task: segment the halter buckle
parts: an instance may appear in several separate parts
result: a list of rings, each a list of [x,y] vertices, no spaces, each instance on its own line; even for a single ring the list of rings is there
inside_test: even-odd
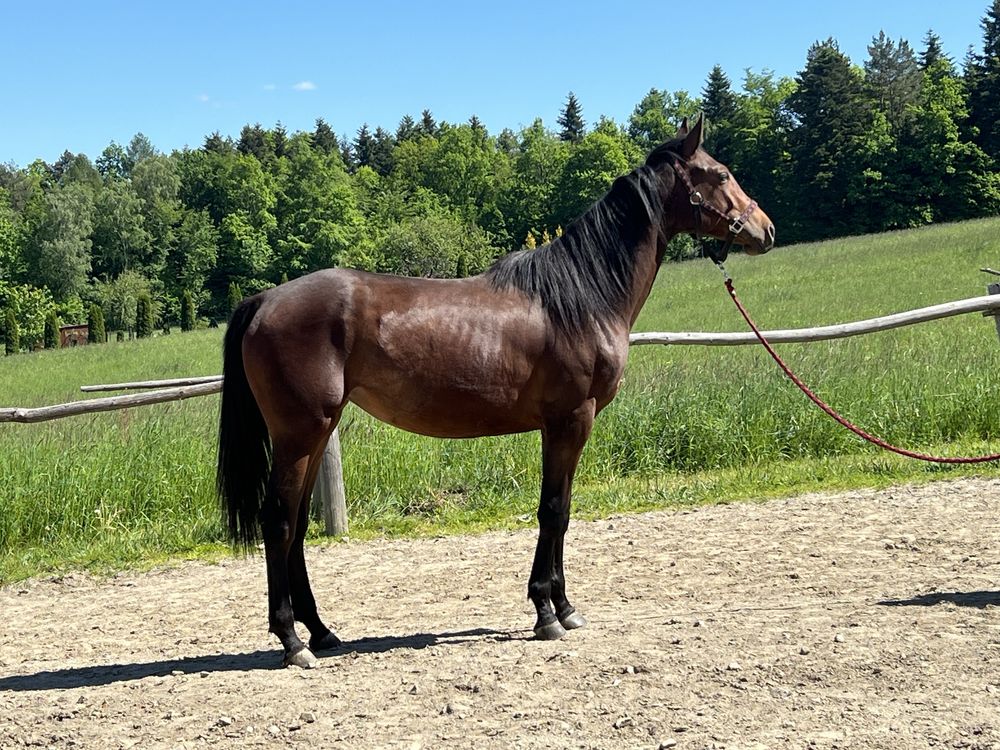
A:
[[[701,193],[697,191],[693,191],[689,197],[690,204],[694,206],[699,207],[704,203],[704,199]]]
[[[743,231],[748,220],[751,215],[757,208],[757,203],[752,200],[750,202],[741,214],[730,223],[729,230],[734,237]]]

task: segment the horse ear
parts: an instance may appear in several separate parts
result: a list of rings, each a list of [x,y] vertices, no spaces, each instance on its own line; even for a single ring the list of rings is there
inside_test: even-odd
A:
[[[685,158],[691,158],[701,144],[703,139],[703,129],[704,117],[700,115],[694,126],[683,136],[684,140],[681,150],[681,155]]]
[[[680,139],[684,138],[688,135],[689,129],[688,122],[688,118],[684,117],[675,138]]]

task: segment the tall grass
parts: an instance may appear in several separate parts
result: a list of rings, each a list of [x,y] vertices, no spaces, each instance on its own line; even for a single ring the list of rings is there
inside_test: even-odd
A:
[[[948,471],[880,454],[833,423],[790,385],[761,348],[640,347],[633,349],[621,395],[599,418],[578,473],[576,508],[589,515],[675,503],[924,478]],[[33,425],[0,425],[0,581],[69,566],[115,567],[217,549],[222,532],[213,491],[217,397],[206,398]],[[925,450],[960,453],[1000,449],[1000,350],[992,320],[970,315],[847,340],[779,346],[789,363],[833,405],[861,425],[903,445]],[[763,258],[734,257],[727,264],[743,301],[763,328],[787,328],[854,320],[980,294],[986,280],[977,269],[1000,262],[1000,218],[774,250]],[[524,523],[533,518],[539,475],[540,442],[536,434],[466,441],[435,440],[400,432],[352,408],[344,416],[343,439],[352,534],[400,533]],[[77,399],[80,384],[218,373],[221,333],[203,331],[134,342],[10,357],[0,360],[0,405],[32,406]],[[704,261],[665,265],[635,330],[744,330],[713,266]]]

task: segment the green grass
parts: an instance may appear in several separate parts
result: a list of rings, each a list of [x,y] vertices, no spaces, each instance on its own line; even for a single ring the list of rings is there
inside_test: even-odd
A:
[[[861,443],[808,403],[758,347],[655,347],[633,348],[621,396],[600,416],[578,472],[574,506],[576,516],[593,517],[618,512],[976,474],[995,474],[993,467],[943,468],[895,457]],[[103,570],[147,565],[175,558],[225,554],[213,490],[217,397],[206,398],[32,425],[0,425],[0,582],[67,568]],[[970,315],[831,343],[782,345],[779,350],[797,372],[836,408],[862,426],[907,447],[955,455],[1000,450],[1000,347],[992,320]],[[981,294],[987,279],[978,268],[1000,263],[1000,218],[774,250],[763,258],[734,257],[727,263],[741,297],[762,328],[787,328],[855,320]],[[345,417],[343,442],[352,536],[431,534],[533,524],[539,473],[539,440],[536,434],[469,441],[433,440],[397,431],[352,408]],[[204,331],[149,340],[0,358],[0,406],[34,406],[78,399],[79,384],[219,373],[220,331]],[[635,330],[745,330],[712,264],[703,261],[665,265]]]

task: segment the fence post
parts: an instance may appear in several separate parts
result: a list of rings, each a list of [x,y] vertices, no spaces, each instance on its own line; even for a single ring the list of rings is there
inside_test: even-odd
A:
[[[325,527],[324,531],[327,536],[345,535],[348,531],[347,511],[342,468],[341,449],[338,429],[332,433],[326,447],[312,497],[317,504]]]
[[[988,316],[993,317],[997,329],[998,337],[1000,337],[1000,316],[995,312],[985,311],[982,316],[986,317]],[[988,293],[991,295],[1000,294],[1000,283],[991,283],[987,285]],[[982,270],[987,271],[987,268]]]

